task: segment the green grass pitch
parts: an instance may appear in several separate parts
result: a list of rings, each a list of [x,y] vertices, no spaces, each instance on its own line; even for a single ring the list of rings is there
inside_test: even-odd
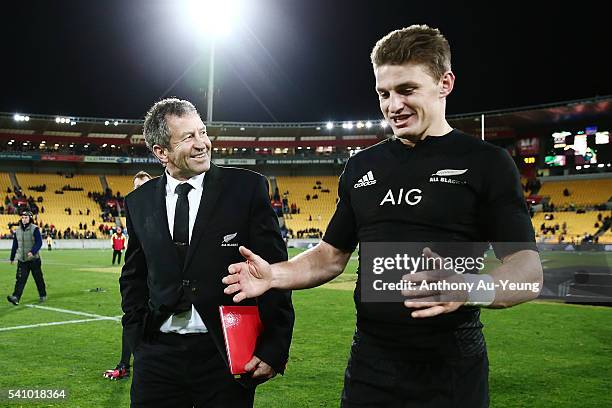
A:
[[[5,261],[0,264],[0,356],[3,374],[0,378],[0,390],[32,388],[41,389],[67,388],[69,396],[65,402],[12,402],[0,399],[0,407],[129,407],[130,380],[114,382],[102,378],[102,371],[114,367],[119,358],[121,327],[117,319],[121,315],[118,285],[119,268],[111,266],[112,252],[103,250],[42,250],[43,268],[48,289],[48,301],[42,306],[65,310],[59,311],[29,307],[39,303],[34,283],[30,276],[20,307],[14,307],[4,297],[13,291],[16,267]],[[536,302],[505,310],[482,310],[491,366],[490,381],[491,407],[612,407],[612,308],[568,305],[557,303]],[[351,288],[357,265],[357,260],[351,260],[345,272],[336,282],[317,289],[294,292],[296,322],[290,360],[286,374],[257,388],[256,407],[337,407],[355,320]],[[95,316],[71,314],[65,311],[73,311],[116,319],[96,320]],[[554,263],[566,254],[555,254],[549,262]],[[0,258],[8,259],[8,251],[0,251]],[[88,320],[63,324],[48,323]],[[26,324],[34,327],[15,329]]]

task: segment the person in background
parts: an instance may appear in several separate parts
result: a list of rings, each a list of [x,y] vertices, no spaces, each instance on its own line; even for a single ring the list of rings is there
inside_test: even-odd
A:
[[[132,353],[124,331],[122,329],[122,347],[120,361],[114,369],[107,370],[103,373],[103,377],[112,380],[118,380],[126,378],[130,376],[130,362]],[[139,171],[134,177],[133,182],[135,190],[147,181],[152,179],[151,175],[144,171]]]
[[[122,232],[122,227],[117,226],[116,231],[111,237],[111,241],[113,252],[112,264],[114,265],[118,256],[118,260],[117,264],[120,265],[121,261],[122,253],[125,248],[126,237]]]
[[[46,287],[41,266],[41,259],[39,253],[42,246],[42,237],[39,228],[33,224],[33,214],[29,211],[22,211],[19,225],[15,231],[10,259],[12,265],[16,257],[18,262],[15,287],[12,295],[7,296],[7,300],[14,305],[18,305],[30,273],[31,272],[34,278],[39,294],[39,302],[45,302],[47,296]]]

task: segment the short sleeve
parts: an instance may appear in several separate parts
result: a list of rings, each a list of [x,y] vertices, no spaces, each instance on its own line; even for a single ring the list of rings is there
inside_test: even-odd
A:
[[[481,204],[481,227],[486,238],[492,245],[497,258],[501,259],[520,250],[528,249],[538,251],[535,243],[533,226],[527,209],[520,181],[520,177],[517,167],[508,152],[502,149],[497,149],[484,161],[485,167],[484,195]]]
[[[352,252],[356,248],[358,240],[357,237],[357,229],[355,215],[351,204],[349,192],[346,187],[346,167],[339,180],[338,192],[339,200],[334,214],[327,227],[323,240],[329,244],[341,250]]]

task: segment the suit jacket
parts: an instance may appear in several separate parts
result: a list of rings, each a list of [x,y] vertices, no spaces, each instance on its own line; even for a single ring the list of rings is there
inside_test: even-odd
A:
[[[267,180],[260,174],[247,170],[228,167],[218,167],[211,163],[209,171],[205,174],[203,192],[184,266],[181,271],[178,254],[169,231],[165,199],[166,193],[166,176],[151,180],[126,196],[125,204],[129,240],[120,280],[124,330],[132,349],[136,349],[142,340],[158,334],[161,326],[184,295],[195,306],[226,363],[227,359],[218,306],[234,304],[231,297],[223,293],[224,285],[221,280],[225,276],[229,264],[244,261],[238,250],[239,245],[245,245],[271,263],[287,260],[286,247],[281,235],[276,215],[270,205]],[[294,320],[290,291],[272,290],[257,299],[252,299],[242,303],[258,306],[264,329],[257,344],[255,354],[281,374],[288,358]]]

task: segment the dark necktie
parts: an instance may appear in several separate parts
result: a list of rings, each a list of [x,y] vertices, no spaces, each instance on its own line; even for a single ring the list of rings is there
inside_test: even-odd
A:
[[[182,257],[181,261],[184,261],[189,243],[189,208],[188,193],[193,188],[191,184],[187,183],[183,183],[176,187],[175,192],[178,196],[175,211],[173,231],[173,240],[179,251],[179,253]]]

